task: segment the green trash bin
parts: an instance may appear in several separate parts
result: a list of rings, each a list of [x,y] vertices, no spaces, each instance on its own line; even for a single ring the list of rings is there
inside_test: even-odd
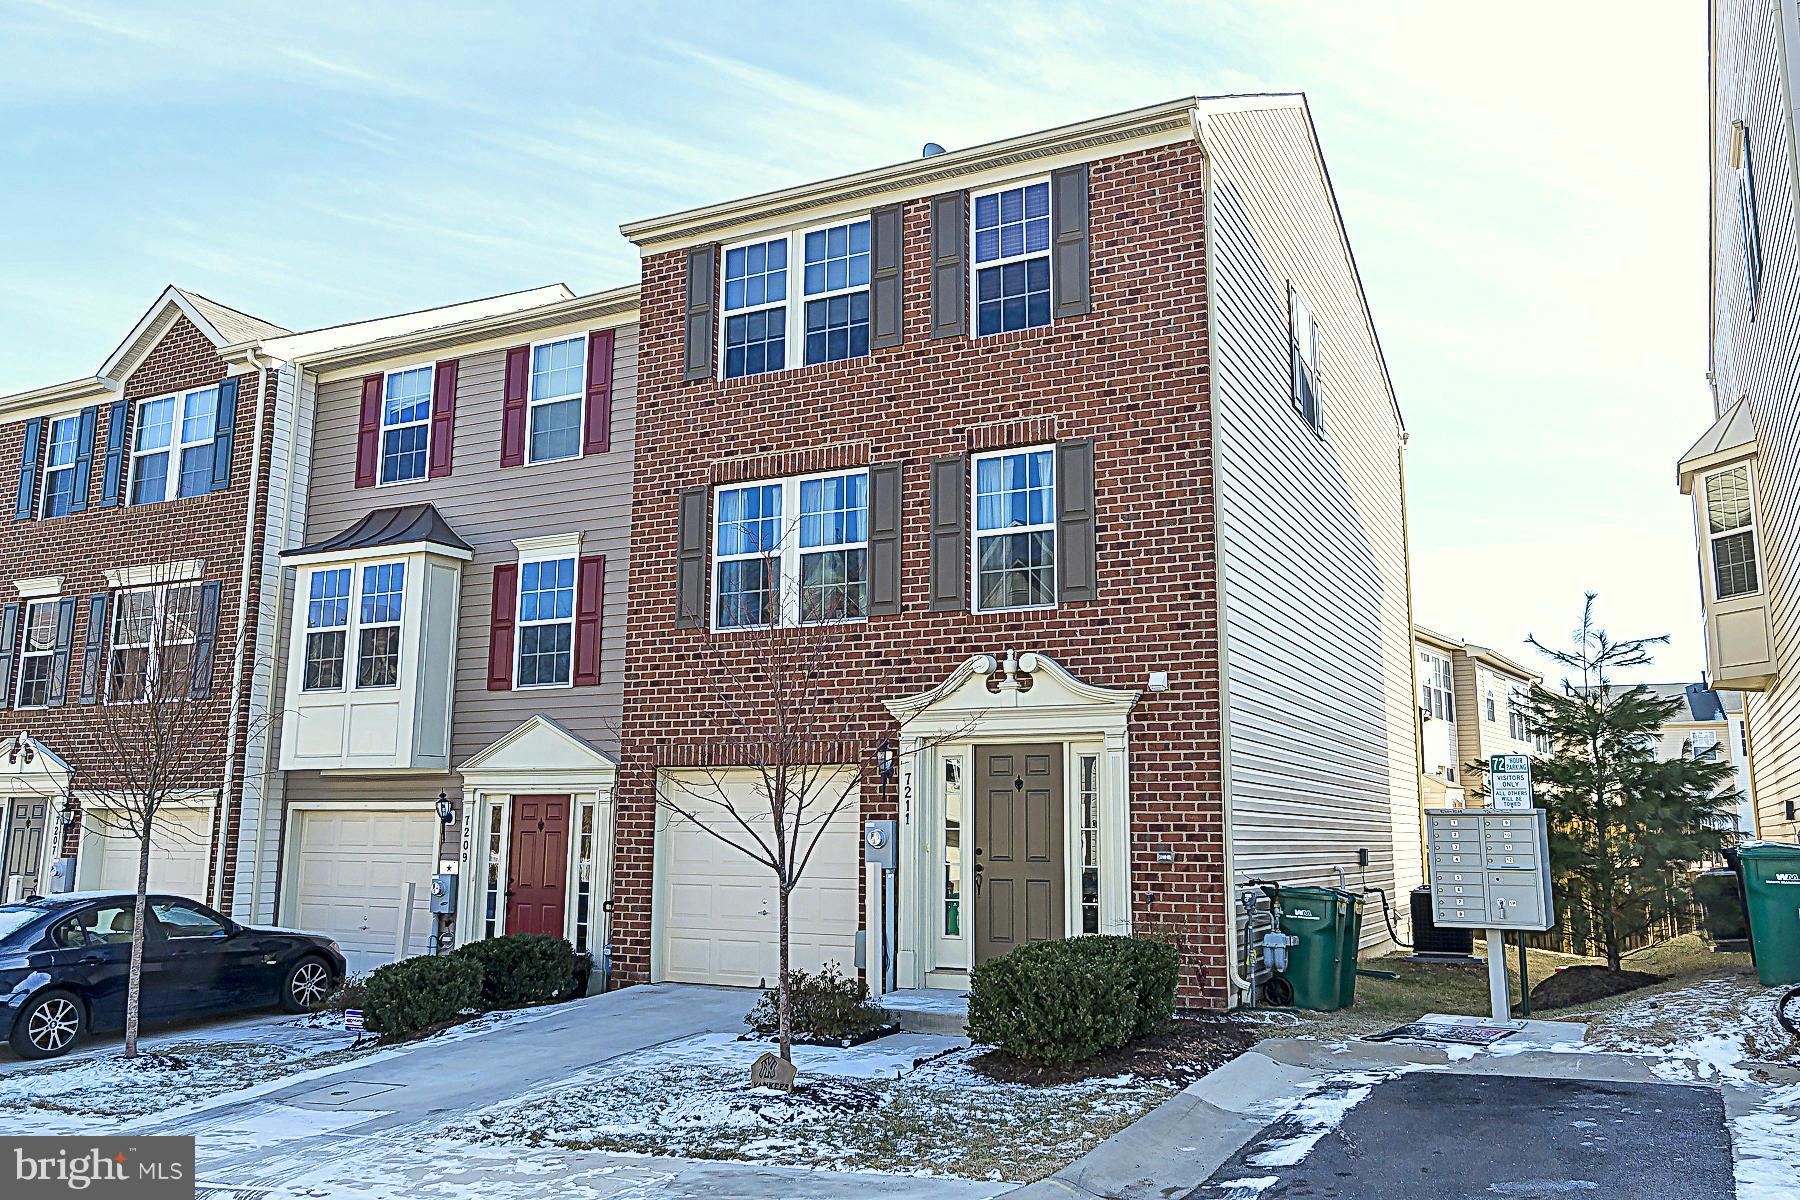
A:
[[[1352,1002],[1354,992],[1356,931],[1361,927],[1356,895],[1342,889],[1302,886],[1281,888],[1279,895],[1281,929],[1299,940],[1288,952],[1288,967],[1281,975],[1292,985],[1296,1007],[1320,1011],[1334,1011]]]
[[[1739,847],[1738,856],[1744,886],[1748,923],[1754,958],[1760,980],[1766,986],[1800,983],[1800,844],[1757,842]]]

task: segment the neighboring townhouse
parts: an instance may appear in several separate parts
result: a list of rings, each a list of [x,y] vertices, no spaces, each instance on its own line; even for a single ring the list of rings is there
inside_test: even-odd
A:
[[[1733,766],[1733,777],[1722,789],[1734,789],[1738,794],[1735,823],[1740,833],[1753,833],[1755,809],[1749,741],[1742,716],[1741,696],[1737,693],[1717,691],[1703,682],[1643,684],[1660,699],[1680,701],[1681,708],[1659,728],[1653,746],[1658,759],[1696,758],[1708,753]],[[1614,693],[1625,690],[1625,685],[1614,685]]]
[[[302,432],[304,490],[287,499],[294,525],[279,538],[286,574],[280,765],[285,773],[285,806],[245,849],[281,922],[333,935],[357,973],[403,954],[509,932],[566,936],[581,950],[603,946],[621,693],[634,422],[637,293],[634,286],[580,297],[560,286],[266,341],[264,353],[288,363]],[[437,922],[428,910],[433,875],[456,876],[455,914]]]
[[[1459,804],[1465,802],[1469,764],[1485,762],[1496,754],[1535,754],[1544,749],[1544,741],[1530,731],[1527,700],[1532,686],[1544,683],[1541,675],[1490,648],[1454,639],[1420,625],[1414,629],[1418,665],[1422,792],[1427,807]]]
[[[0,398],[0,484],[14,508],[0,532],[0,894],[10,897],[54,890],[135,887],[138,849],[108,818],[117,811],[123,744],[103,734],[107,706],[135,703],[147,693],[149,665],[186,651],[200,724],[181,726],[220,750],[216,776],[165,806],[151,843],[150,886],[199,898],[240,916],[251,911],[233,850],[241,831],[262,818],[270,795],[268,699],[274,670],[264,536],[270,496],[292,485],[293,429],[277,393],[279,374],[252,346],[283,329],[170,286],[89,378]]]
[[[857,835],[865,819],[899,821],[892,968],[899,987],[966,986],[969,968],[1029,938],[1154,928],[1179,932],[1191,949],[1182,1002],[1220,1004],[1236,999],[1235,887],[1252,878],[1335,883],[1341,873],[1402,895],[1421,881],[1415,692],[1401,465],[1404,430],[1304,98],[1296,95],[1185,100],[625,225],[643,255],[635,475],[612,943],[619,978],[755,985],[775,976],[773,876],[657,800],[709,780],[754,806],[742,752],[722,739],[718,687],[754,669],[755,626],[821,612],[835,618],[831,671],[842,720],[814,731],[818,756],[861,779],[860,791],[808,868],[795,899],[795,965],[850,964],[881,942]]]
[[[1693,497],[1709,679],[1715,690],[1743,692],[1748,745],[1755,751],[1755,832],[1764,838],[1800,839],[1800,569],[1800,261],[1796,201],[1800,196],[1800,157],[1796,153],[1795,96],[1800,77],[1800,13],[1786,0],[1712,0],[1710,27],[1710,372],[1714,421],[1681,458],[1677,473],[1682,492]]]

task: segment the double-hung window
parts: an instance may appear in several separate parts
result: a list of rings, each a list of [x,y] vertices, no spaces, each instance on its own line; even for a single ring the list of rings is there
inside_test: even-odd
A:
[[[579,457],[582,449],[587,338],[579,336],[532,346],[527,447],[527,461],[532,464]]]
[[[809,365],[867,355],[869,341],[870,221],[864,220],[808,231],[803,236],[805,362]]]
[[[1517,741],[1528,742],[1532,740],[1527,695],[1523,689],[1515,688],[1508,693],[1508,714],[1509,736]]]
[[[47,518],[66,515],[74,510],[80,420],[77,414],[49,422],[43,457],[44,461],[40,516]]]
[[[316,569],[310,576],[306,616],[306,630],[302,687],[306,691],[335,691],[343,686],[351,601],[351,568]]]
[[[728,249],[725,253],[723,305],[724,377],[729,379],[785,369],[786,363],[788,238],[784,236]]]
[[[16,706],[20,710],[47,707],[50,699],[51,666],[56,646],[58,600],[32,600],[26,610],[19,658],[20,662]]]
[[[572,682],[573,649],[575,626],[576,560],[572,557],[529,560],[520,563],[516,683],[519,688],[569,686]]]
[[[1752,143],[1748,126],[1740,122],[1734,131],[1741,140],[1741,166],[1738,174],[1737,189],[1740,234],[1748,307],[1753,317],[1758,305],[1763,266],[1754,172]]]
[[[1056,550],[1054,454],[1051,447],[981,454],[974,458],[974,498],[975,526],[973,552],[976,581],[976,612],[986,612],[1051,606],[1056,600],[1055,554]]]
[[[972,210],[974,265],[972,276],[976,336],[1007,332],[1051,323],[1051,269],[1050,186],[1048,181],[1036,181],[974,196]]]
[[[361,688],[386,688],[398,686],[401,631],[405,585],[405,562],[368,564],[361,568],[361,584],[358,610],[356,687]]]
[[[434,367],[424,366],[388,372],[385,377],[382,413],[380,483],[397,483],[424,478],[427,472]]]
[[[856,470],[720,488],[716,500],[715,557],[716,627],[722,629],[856,620],[868,615],[868,472]]]
[[[1712,574],[1716,599],[1726,600],[1755,593],[1760,589],[1756,536],[1749,464],[1741,463],[1708,475],[1705,480],[1705,515],[1713,569]]]
[[[1323,426],[1319,392],[1318,329],[1313,315],[1298,291],[1290,284],[1289,292],[1291,401],[1297,413],[1316,431],[1322,432]]]
[[[131,470],[130,503],[145,503],[206,494],[211,488],[219,390],[214,387],[140,401],[138,405]]]
[[[196,642],[201,590],[199,584],[179,584],[120,592],[115,598],[111,647],[108,659],[108,699],[120,703],[156,698],[166,684],[170,697],[189,687],[188,671],[192,668],[192,651]]]
[[[1421,681],[1420,707],[1426,715],[1432,718],[1453,723],[1455,719],[1451,664],[1447,657],[1422,648],[1419,652]]]

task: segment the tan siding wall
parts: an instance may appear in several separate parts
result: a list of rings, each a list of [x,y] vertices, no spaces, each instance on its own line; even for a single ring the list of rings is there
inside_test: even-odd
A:
[[[1800,835],[1800,826],[1785,819],[1785,804],[1800,797],[1800,594],[1794,579],[1800,564],[1800,246],[1797,242],[1792,128],[1782,78],[1777,5],[1761,0],[1716,0],[1713,6],[1712,221],[1712,346],[1716,401],[1720,409],[1747,395],[1760,447],[1757,471],[1759,532],[1780,678],[1767,694],[1750,694],[1747,705],[1755,756],[1755,782],[1761,835],[1790,839]],[[1749,313],[1738,220],[1737,173],[1728,161],[1732,122],[1746,120],[1752,143],[1763,259],[1762,292],[1754,321]],[[1696,435],[1707,423],[1696,413]]]
[[[1215,296],[1215,382],[1221,575],[1226,621],[1234,864],[1240,875],[1331,883],[1339,866],[1357,880],[1357,849],[1370,850],[1369,884],[1405,891],[1421,881],[1417,750],[1397,425],[1327,193],[1311,152],[1305,114],[1287,109],[1214,119],[1206,143],[1213,162],[1210,280]],[[1295,414],[1289,399],[1287,287],[1293,279],[1318,319],[1325,437],[1321,438]],[[1376,919],[1365,926],[1371,941],[1386,936]]]

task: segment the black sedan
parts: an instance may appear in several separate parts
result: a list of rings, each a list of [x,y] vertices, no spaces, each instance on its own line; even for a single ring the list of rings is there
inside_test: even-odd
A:
[[[47,1058],[67,1052],[86,1031],[116,1031],[124,1026],[136,897],[129,893],[87,893],[40,898],[0,906],[0,1034],[22,1058]],[[319,1007],[345,976],[346,964],[335,943],[322,935],[242,926],[193,900],[155,893],[146,900],[140,1019],[150,1023],[277,1005],[293,1013]]]

